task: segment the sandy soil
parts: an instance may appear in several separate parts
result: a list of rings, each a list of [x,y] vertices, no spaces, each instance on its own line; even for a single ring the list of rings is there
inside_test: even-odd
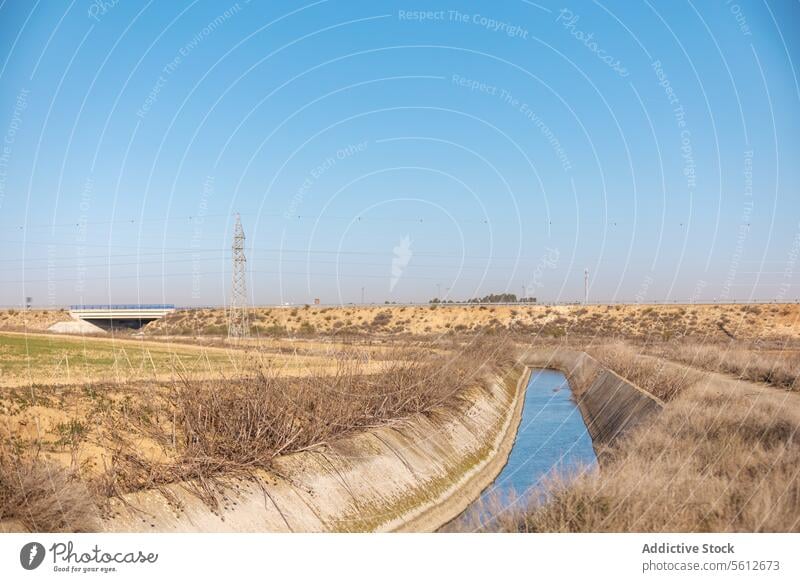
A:
[[[65,321],[73,321],[67,310],[49,310],[35,309],[29,310],[7,309],[5,310],[0,310],[0,329],[26,331],[24,330],[37,331],[45,331],[49,327],[55,323]]]

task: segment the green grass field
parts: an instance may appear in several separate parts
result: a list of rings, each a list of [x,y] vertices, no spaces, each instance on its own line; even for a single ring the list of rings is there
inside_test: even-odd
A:
[[[12,334],[0,333],[0,386],[16,386],[22,384],[59,384],[89,381],[123,381],[183,374],[220,374],[236,372],[245,362],[246,354],[235,350],[214,349],[128,340],[70,338],[29,334]]]

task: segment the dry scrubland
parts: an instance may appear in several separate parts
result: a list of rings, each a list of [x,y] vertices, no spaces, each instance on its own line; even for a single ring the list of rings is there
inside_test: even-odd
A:
[[[412,335],[519,332],[545,338],[568,338],[572,336],[597,336],[605,339],[617,337],[670,341],[686,337],[699,338],[704,341],[721,339],[764,340],[797,339],[800,322],[800,304],[706,305],[566,305],[558,306],[536,305],[441,305],[397,306],[393,305],[324,307],[314,306],[251,308],[250,313],[251,332],[254,336],[268,338],[338,336],[361,337],[378,337]],[[227,333],[226,313],[222,308],[210,309],[180,310],[147,326],[144,332],[149,336],[221,337]],[[70,320],[68,312],[53,310],[0,310],[0,330],[23,331],[44,331],[55,322]]]
[[[254,339],[232,346],[223,342],[224,312],[216,310],[181,311],[146,328],[146,338],[83,338],[36,334],[0,333],[0,519],[15,519],[34,531],[92,530],[111,496],[189,479],[194,492],[214,508],[228,476],[246,477],[255,469],[268,467],[275,456],[325,444],[349,432],[388,423],[419,413],[433,415],[443,407],[460,409],[459,392],[513,359],[516,349],[538,344],[568,345],[588,351],[607,366],[667,402],[665,410],[649,426],[630,435],[607,452],[601,471],[551,485],[550,503],[508,514],[485,529],[509,531],[797,531],[800,527],[800,379],[800,309],[797,305],[721,306],[611,306],[569,307],[476,305],[467,307],[368,307],[255,309],[252,315]],[[0,329],[41,330],[66,315],[55,312],[0,313]]]
[[[71,318],[66,310],[62,309],[56,310],[41,310],[37,309],[29,310],[7,309],[5,310],[0,310],[0,329],[15,331],[44,331],[53,324],[62,321],[71,321]]]
[[[345,348],[329,356],[328,367],[289,377],[278,366],[254,365],[232,378],[192,380],[187,377],[166,383],[138,382],[60,386],[31,386],[4,389],[0,419],[0,519],[16,520],[33,531],[90,531],[97,527],[98,520],[108,509],[108,498],[181,481],[215,510],[231,477],[249,478],[255,470],[269,468],[275,456],[318,447],[356,430],[379,426],[418,414],[434,415],[441,409],[459,410],[463,403],[459,396],[465,388],[487,381],[499,366],[509,365],[509,353],[485,342],[465,346],[439,342],[435,345],[405,345],[373,352],[366,348]]]
[[[515,332],[535,335],[542,338],[568,338],[572,336],[586,336],[640,338],[674,340],[687,336],[705,340],[728,339],[780,339],[797,336],[797,327],[800,320],[800,304],[726,305],[594,305],[586,306],[486,305],[377,306],[371,307],[347,306],[337,307],[255,308],[250,311],[251,332],[256,336],[283,337],[290,335],[313,337],[321,335],[376,336]],[[218,309],[178,311],[147,327],[148,335],[223,335],[226,331],[225,311]]]

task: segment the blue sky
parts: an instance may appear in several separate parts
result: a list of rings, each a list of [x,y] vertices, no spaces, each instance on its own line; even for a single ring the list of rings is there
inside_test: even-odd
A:
[[[224,304],[229,291],[231,238],[235,213],[240,212],[246,235],[251,302],[360,302],[362,290],[367,301],[425,301],[437,295],[463,298],[504,291],[535,296],[544,302],[582,299],[584,268],[590,269],[591,301],[795,300],[798,296],[800,247],[800,88],[798,84],[800,4],[792,2],[356,2],[137,2],[121,1],[26,2],[7,0],[0,5],[0,265],[0,305],[16,305],[30,295],[37,306],[79,303],[167,302],[185,305]]]

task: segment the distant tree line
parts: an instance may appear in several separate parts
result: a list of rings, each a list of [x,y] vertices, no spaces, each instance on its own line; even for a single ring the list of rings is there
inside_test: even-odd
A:
[[[537,301],[536,297],[518,298],[514,293],[500,293],[498,294],[491,294],[478,298],[472,298],[466,301],[441,300],[438,298],[434,298],[429,301],[430,304],[461,303],[472,303],[476,304],[493,303],[536,303]]]

